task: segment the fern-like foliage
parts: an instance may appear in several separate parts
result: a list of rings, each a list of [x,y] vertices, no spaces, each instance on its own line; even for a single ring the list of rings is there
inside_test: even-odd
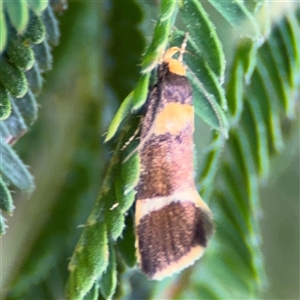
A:
[[[59,34],[58,23],[52,8],[47,1],[1,1],[0,6],[0,62],[1,66],[0,73],[0,151],[1,162],[0,166],[1,184],[0,202],[3,203],[0,208],[3,211],[11,214],[14,207],[11,203],[12,197],[8,187],[10,185],[18,188],[23,191],[32,192],[35,186],[33,177],[11,146],[18,141],[18,139],[26,133],[37,118],[38,107],[36,97],[41,91],[43,79],[41,73],[48,71],[52,68],[52,60],[51,47],[57,45],[59,40]],[[1,222],[0,229],[0,234],[5,233],[5,224]]]
[[[68,266],[69,274],[66,289],[67,296],[72,299],[258,299],[267,283],[261,246],[260,219],[262,215],[259,194],[259,188],[262,181],[266,181],[269,173],[270,159],[284,149],[284,141],[291,133],[283,129],[296,117],[300,76],[299,23],[300,7],[296,4],[286,8],[282,5],[280,14],[267,14],[276,10],[276,5],[261,1],[219,1],[209,0],[210,4],[195,0],[172,1],[162,0],[151,40],[142,58],[139,79],[135,69],[119,77],[119,84],[111,79],[118,74],[117,65],[108,68],[106,77],[111,89],[123,97],[126,76],[138,84],[125,99],[110,124],[105,140],[114,140],[113,153],[107,166],[98,198],[91,210]],[[123,164],[124,158],[135,149],[137,141],[133,141],[124,151],[122,147],[133,134],[138,124],[138,112],[145,102],[154,71],[164,50],[170,45],[180,45],[185,32],[189,33],[187,52],[184,58],[193,90],[196,114],[204,121],[201,130],[195,129],[195,143],[206,126],[212,132],[200,159],[197,179],[202,197],[209,202],[216,224],[216,233],[202,260],[180,274],[159,282],[150,282],[137,271],[131,269],[135,266],[134,227],[131,208],[135,197],[135,187],[139,178],[139,159],[136,154]],[[91,202],[92,196],[85,193],[90,183],[95,189],[95,170],[87,164],[97,157],[96,145],[82,144],[87,134],[95,130],[93,124],[94,108],[86,116],[88,126],[82,130],[76,144],[77,150],[57,202],[51,211],[51,217],[41,229],[30,249],[35,255],[28,256],[16,275],[8,295],[11,299],[39,297],[43,299],[61,296],[62,283],[66,280],[67,259],[78,237],[78,233],[72,232],[87,199]],[[118,16],[119,24],[127,24],[126,31],[140,41],[142,36],[136,29],[141,20],[142,10],[146,15],[149,8],[144,2],[128,1],[129,11],[117,1],[112,1],[110,7],[101,4],[82,4],[81,10],[95,18],[92,11],[107,10],[114,17]],[[228,29],[234,54],[231,59],[225,56],[226,40],[219,31],[218,24],[208,13],[222,15],[233,31]],[[141,51],[142,42],[137,44],[124,43],[124,48],[132,52],[127,58],[131,66],[137,64],[136,58]],[[117,43],[123,40],[119,36],[111,34],[111,50],[113,61],[120,59]],[[112,32],[118,25],[112,18],[107,20]],[[77,13],[78,20],[85,20],[84,14]],[[61,286],[57,289],[53,288],[58,280]],[[62,220],[61,226],[57,226],[57,220]]]

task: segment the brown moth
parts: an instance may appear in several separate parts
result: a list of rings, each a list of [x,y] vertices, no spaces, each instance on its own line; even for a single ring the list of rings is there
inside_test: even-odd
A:
[[[202,200],[196,189],[194,181],[193,135],[194,129],[194,110],[192,98],[192,88],[186,76],[186,70],[181,61],[184,50],[176,47],[166,50],[158,69],[158,83],[150,90],[146,105],[146,111],[141,125],[140,144],[137,149],[141,163],[141,173],[137,187],[135,223],[136,231],[136,243],[138,262],[143,272],[151,279],[159,280],[183,269],[192,264],[201,257],[213,232],[212,214],[206,203]],[[180,51],[179,59],[171,58]]]

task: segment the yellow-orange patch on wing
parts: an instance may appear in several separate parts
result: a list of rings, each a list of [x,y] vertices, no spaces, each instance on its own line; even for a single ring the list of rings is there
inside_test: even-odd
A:
[[[192,127],[191,130],[195,129],[194,128],[194,107],[188,104],[183,104],[175,102],[169,102],[164,108],[157,116],[154,124],[153,133],[157,135],[161,135],[167,133],[174,135],[176,135],[182,131],[182,129],[189,125]]]

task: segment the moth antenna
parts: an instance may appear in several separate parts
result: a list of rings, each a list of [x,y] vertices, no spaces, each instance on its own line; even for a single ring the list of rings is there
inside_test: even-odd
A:
[[[183,54],[187,51],[184,49],[186,49],[188,38],[188,32],[186,32],[180,49],[180,53],[178,59],[181,62],[183,59]]]
[[[131,158],[134,153],[135,153],[144,146],[145,142],[146,142],[153,132],[154,131],[150,129],[153,127],[152,125],[147,134],[135,149],[123,160],[123,163],[127,162],[129,159],[130,158]]]

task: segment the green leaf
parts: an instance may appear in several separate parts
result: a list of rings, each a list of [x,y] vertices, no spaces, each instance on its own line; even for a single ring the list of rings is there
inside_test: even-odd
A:
[[[25,73],[28,84],[29,87],[34,94],[39,94],[42,88],[43,82],[43,78],[41,74],[41,72],[38,66],[37,62],[36,61],[32,68]]]
[[[140,174],[140,159],[139,157],[136,153],[130,157],[127,161],[123,161],[122,163],[121,176],[122,177],[123,193],[122,193],[125,197],[131,192],[132,192],[138,183]],[[123,213],[124,213],[128,210],[128,206],[130,205],[126,205],[122,204],[123,209]],[[136,151],[136,148],[132,147],[128,148],[132,151]],[[125,153],[130,155],[133,152],[126,151]],[[122,156],[126,159],[125,155]],[[136,143],[134,145],[137,147]],[[125,185],[123,184],[126,183]]]
[[[257,60],[257,52],[260,46],[260,42],[254,42],[247,38],[240,41],[238,49],[236,55],[240,56],[240,58],[243,63],[244,71],[244,76],[246,84],[250,84],[252,74],[257,63],[256,58]]]
[[[96,280],[101,278],[108,265],[108,236],[115,240],[120,236],[124,228],[125,223],[124,216],[124,206],[127,206],[128,196],[118,198],[113,187],[112,177],[120,172],[120,164],[122,164],[122,160],[120,160],[120,153],[121,147],[132,133],[132,126],[125,126],[117,145],[114,155],[111,160],[99,197],[89,217],[83,233],[77,246],[75,252],[72,257],[69,267],[71,274],[68,282],[68,294],[70,298],[81,299],[92,287]],[[100,231],[102,235],[106,234],[105,238],[97,237],[97,243],[89,236],[95,236],[99,234],[98,227],[102,227],[105,232]],[[125,172],[126,177],[123,184],[124,187],[128,186],[127,180],[131,185],[133,176]],[[132,165],[136,158],[132,157],[128,162]],[[87,260],[86,257],[92,257],[94,260]],[[92,247],[88,246],[90,243],[94,243]],[[129,198],[132,202],[134,197]],[[98,240],[104,241],[101,244]]]
[[[3,89],[1,85],[0,86],[0,119],[1,121],[7,119],[9,116],[11,112],[11,103],[7,92]]]
[[[197,79],[202,83],[206,91],[214,96],[216,100],[223,109],[227,111],[227,102],[224,89],[221,84],[218,77],[216,75],[205,62],[205,61],[196,45],[194,40],[189,37],[186,49],[186,52],[184,56],[184,62],[190,72],[192,72]],[[184,32],[177,30],[173,33],[172,38],[173,42],[176,46],[180,47],[183,41],[185,34]]]
[[[50,47],[45,38],[41,43],[34,45],[33,46],[34,55],[40,69],[40,70],[45,71],[50,71],[52,68],[53,60]]]
[[[27,28],[23,35],[24,38],[26,39],[31,43],[38,44],[42,42],[44,40],[46,32],[45,26],[42,20],[42,18],[33,12],[31,10],[30,15],[30,17]]]
[[[26,28],[27,25],[29,20],[29,15],[27,3],[25,1],[19,0],[12,1],[4,0],[4,4],[10,20],[12,24],[16,29],[19,33],[23,33]]]
[[[208,0],[232,26],[238,29],[242,33],[252,38],[250,39],[256,39],[260,37],[259,27],[257,22],[254,17],[247,8],[243,2],[236,0],[230,1],[226,1]]]
[[[229,136],[227,130],[228,126],[226,117],[222,109],[215,99],[213,95],[207,92],[205,88],[198,78],[192,73],[188,71],[188,76],[193,89],[193,97],[194,101],[195,113],[209,125],[213,128],[220,130],[225,137]]]
[[[201,159],[202,163],[201,168],[199,179],[201,190],[201,194],[204,199],[208,199],[210,194],[212,190],[212,186],[211,182],[213,182],[217,172],[220,161],[222,151],[224,143],[224,136],[218,132],[215,132],[211,140],[211,144],[207,150],[205,151],[203,159]]]
[[[15,102],[19,101],[12,98],[10,98],[10,99],[12,106],[12,110],[10,115],[5,121],[5,123],[9,131],[12,138],[13,139],[9,143],[13,143],[15,142],[22,136],[26,133],[28,129],[18,107]]]
[[[82,235],[69,264],[70,276],[67,285],[67,294],[70,299],[82,299],[91,289],[96,281],[106,269],[108,265],[109,250],[108,246],[107,229],[104,223],[90,218],[88,223],[84,229],[84,235]]]
[[[270,48],[269,54],[270,53],[275,61],[280,75],[289,85],[294,83],[290,80],[291,76],[289,74],[290,68],[289,70],[289,66],[286,62],[288,58],[287,54],[285,51],[285,47],[284,42],[281,37],[280,34],[279,29],[280,28],[276,27],[273,32],[272,37],[271,36],[269,40],[268,38],[268,44]]]
[[[288,68],[288,72],[287,72],[290,85],[293,89],[296,88],[299,79],[298,77],[300,76],[294,76],[298,73],[294,72],[298,69],[299,71],[299,61],[297,64],[297,56],[298,49],[295,49],[300,46],[298,45],[295,47],[295,40],[288,25],[288,24],[287,20],[283,20],[278,28],[279,29],[278,36],[278,42],[280,42],[281,46],[281,53],[285,53],[283,54],[290,59],[286,60],[286,67]]]
[[[203,63],[203,60],[195,58],[195,57],[187,55],[186,60],[185,58],[187,65],[188,65],[190,70],[196,78],[198,78],[201,83],[202,83],[204,88],[207,93],[213,95],[213,96],[218,104],[223,110],[227,110],[227,101],[225,96],[225,92],[218,79],[214,73]]]
[[[269,67],[267,69],[271,81],[277,83],[275,86],[277,96],[280,100],[280,103],[289,117],[292,117],[294,114],[290,99],[291,95],[290,95],[287,81],[282,76],[281,72],[280,67],[275,57],[275,54],[273,55],[274,48],[273,48],[268,41],[261,49],[260,53],[260,57],[264,64]]]
[[[5,143],[6,139],[9,139],[10,133],[5,123],[6,122],[0,122],[0,135],[1,141],[2,139]]]
[[[180,7],[180,11],[183,21],[186,25],[188,31],[192,39],[195,43],[204,60],[212,71],[213,71],[220,80],[222,83],[224,78],[225,64],[225,58],[221,43],[217,35],[215,27],[211,21],[209,20],[208,15],[204,9],[199,1],[193,0],[184,0]]]
[[[134,227],[134,222],[132,214],[129,214],[126,218],[125,223],[125,227],[122,236],[117,242],[117,249],[126,265],[132,268],[135,266],[136,262],[136,255]]]
[[[0,170],[3,175],[10,183],[23,190],[30,192],[34,191],[34,183],[32,175],[28,171],[24,164],[10,146],[6,145],[7,144],[0,140],[0,155],[1,159]]]
[[[258,179],[255,175],[255,165],[253,156],[250,151],[251,148],[249,144],[247,137],[243,128],[239,127],[234,133],[232,137],[232,142],[229,146],[235,158],[236,156],[241,163],[238,167],[244,182],[246,185],[247,195],[249,203],[249,213],[253,214],[256,217],[261,214],[261,210],[259,201],[258,186]],[[252,222],[252,226],[253,230],[250,235],[250,243],[252,250],[255,255],[253,255],[253,264],[256,271],[256,275],[258,280],[264,280],[265,275],[264,274],[260,248],[261,236],[260,238],[259,224],[256,222]]]
[[[0,212],[0,236],[5,234],[6,233],[6,229],[5,220]]]
[[[131,92],[125,99],[118,110],[110,124],[105,140],[105,142],[109,141],[116,133],[121,123],[129,113],[132,107],[132,102],[133,92]]]
[[[268,74],[264,66],[261,62],[258,66],[257,70],[254,75],[252,79],[251,91],[255,92],[259,98],[259,101],[263,115],[264,121],[268,127],[269,135],[269,146],[272,150],[276,151],[280,151],[283,147],[283,140],[280,123],[280,119],[278,107],[278,103],[276,103],[276,95],[274,92],[274,88],[273,84],[269,79]],[[258,95],[257,91],[261,91]],[[267,101],[264,99],[268,99]]]
[[[231,75],[228,82],[228,86],[226,95],[228,100],[228,107],[229,109],[231,126],[235,126],[239,121],[243,110],[243,104],[244,100],[243,98],[244,86],[244,82],[239,78],[243,78],[244,72],[243,63],[238,59],[236,59],[234,65],[232,66]]]
[[[6,184],[3,180],[1,176],[0,177],[0,209],[6,212],[11,213],[12,213],[15,207],[14,207],[10,191],[8,189]]]
[[[26,93],[28,88],[26,78],[23,72],[18,68],[12,64],[8,62],[6,58],[2,56],[0,59],[1,68],[0,73],[0,82],[3,86],[11,95],[20,98],[18,97],[23,97]]]
[[[92,288],[86,295],[83,299],[86,300],[101,300],[99,296],[99,293],[100,289],[99,284],[95,283],[97,284],[94,284]]]
[[[133,105],[132,110],[135,111],[142,107],[142,106],[146,101],[148,93],[148,89],[150,76],[150,72],[146,74],[142,75],[133,93],[132,99]]]
[[[114,241],[121,235],[124,228],[125,219],[119,207],[120,203],[118,202],[117,201],[114,189],[109,188],[111,189],[110,190],[107,194],[103,195],[102,201],[105,201],[105,204],[103,204],[103,211],[105,211],[106,217],[106,221],[107,229],[110,235]]]
[[[115,251],[113,247],[112,243],[109,243],[109,261],[108,266],[101,279],[99,285],[100,285],[100,289],[102,296],[106,299],[111,299],[115,292],[117,284],[117,277],[116,262]]]
[[[28,5],[32,8],[34,12],[38,14],[42,12],[44,10],[45,10],[48,5],[48,0],[27,0]]]
[[[47,40],[51,46],[57,46],[59,43],[60,34],[58,22],[54,15],[53,10],[51,7],[52,6],[47,6],[47,8],[43,11],[42,18],[46,28]]]
[[[251,231],[252,226],[252,222],[255,222],[255,219],[253,215],[249,213],[249,207],[250,203],[248,201],[244,201],[245,198],[247,198],[247,191],[244,189],[236,189],[235,186],[241,184],[242,180],[240,178],[242,173],[234,165],[224,163],[221,170],[221,175],[224,180],[224,187],[222,191],[225,197],[233,203],[239,211],[242,218],[243,218],[247,231]]]
[[[264,5],[265,1],[263,0],[253,0],[255,1],[249,0],[251,1],[246,1],[243,3],[248,10],[252,13],[256,12],[257,11],[261,8],[261,5]]]
[[[253,154],[250,150],[251,148],[246,134],[245,133],[243,128],[239,127],[231,134],[232,143],[229,145],[234,155],[241,163],[239,167],[244,177],[243,179],[246,184],[246,187],[249,199],[253,199],[253,207],[256,207],[256,211],[258,212],[258,182],[256,176],[255,166]]]
[[[19,110],[22,116],[28,123],[27,125],[30,125],[36,121],[38,113],[38,107],[36,99],[34,95],[29,88],[28,90],[24,97],[20,98],[15,101],[15,103]]]
[[[247,106],[245,108],[245,112],[242,118],[243,122],[244,128],[248,127],[249,128],[247,133],[249,138],[250,144],[252,151],[255,155],[255,159],[257,167],[257,171],[262,178],[266,178],[268,174],[269,168],[269,160],[268,143],[267,130],[259,104],[258,104],[260,99],[257,99],[251,96],[251,100],[247,99],[246,102]],[[250,129],[251,127],[252,131]]]
[[[4,51],[6,46],[7,40],[7,29],[5,17],[4,14],[3,3],[1,0],[0,7],[0,26],[1,30],[0,39],[0,54]]]
[[[286,25],[290,40],[289,42],[292,47],[293,57],[291,58],[294,63],[293,65],[295,68],[296,73],[300,68],[300,58],[299,47],[300,39],[299,34],[300,26],[297,22],[295,14],[291,11],[288,11],[287,16]]]
[[[33,66],[35,57],[32,49],[30,45],[20,36],[18,36],[14,33],[12,33],[9,39],[6,51],[7,51],[8,57],[11,62],[21,69],[26,70],[28,70]]]
[[[177,8],[177,1],[162,0],[161,2],[159,18],[154,30],[152,41],[147,50],[143,58],[141,65],[142,73],[148,73],[157,65],[163,54],[165,50],[172,25],[174,24]]]

